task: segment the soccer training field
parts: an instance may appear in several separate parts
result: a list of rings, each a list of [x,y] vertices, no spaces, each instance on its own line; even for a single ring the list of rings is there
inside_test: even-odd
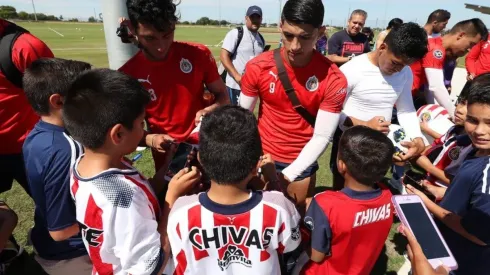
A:
[[[25,28],[45,42],[52,50],[56,57],[86,61],[97,67],[108,67],[107,53],[102,24],[55,22],[38,23],[16,22],[21,26]],[[33,263],[32,246],[26,246],[28,230],[33,226],[33,216],[34,206],[32,201],[25,193],[19,185],[15,184],[14,188],[10,191],[0,195],[0,200],[4,200],[19,215],[19,223],[14,234],[18,241],[30,254],[30,261],[22,265],[16,266],[9,270],[9,274],[41,274]],[[198,42],[208,46],[217,60],[219,59],[220,43],[229,29],[225,28],[193,26],[177,26],[175,40]],[[404,258],[400,254],[405,250],[405,243],[399,235],[392,231],[373,274],[395,274],[404,262]],[[320,159],[320,169],[317,175],[317,191],[322,191],[331,185],[331,174],[329,170],[330,147]],[[147,176],[152,176],[154,171],[150,153],[146,150],[143,157],[135,163],[136,167]],[[273,48],[277,47],[279,36],[276,29],[260,29],[267,44],[271,44]],[[364,253],[372,253],[370,250]],[[392,227],[396,228],[397,224]]]

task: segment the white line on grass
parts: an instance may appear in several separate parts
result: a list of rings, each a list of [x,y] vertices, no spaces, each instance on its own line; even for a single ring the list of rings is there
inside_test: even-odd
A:
[[[59,36],[64,37],[64,35],[57,31],[51,28],[47,28],[50,30],[54,32],[59,35]]]

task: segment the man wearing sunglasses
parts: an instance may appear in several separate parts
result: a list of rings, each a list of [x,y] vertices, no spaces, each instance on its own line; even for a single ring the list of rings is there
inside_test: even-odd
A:
[[[226,92],[226,87],[218,73],[216,63],[213,56],[207,47],[201,44],[193,44],[174,41],[175,26],[179,18],[176,12],[176,4],[171,0],[127,0],[127,5],[129,20],[128,28],[134,37],[140,51],[123,66],[119,70],[137,79],[150,93],[151,101],[146,108],[147,121],[150,132],[157,135],[146,135],[146,144],[160,152],[166,151],[162,144],[168,144],[175,141],[180,142],[185,141],[199,122],[201,117],[218,106],[229,103],[229,98]],[[207,108],[203,99],[204,85],[215,97],[215,103]],[[162,166],[165,155],[154,153],[153,155],[157,169]]]

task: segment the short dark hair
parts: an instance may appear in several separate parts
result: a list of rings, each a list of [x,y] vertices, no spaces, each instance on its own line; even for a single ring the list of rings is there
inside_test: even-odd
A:
[[[431,23],[435,21],[439,22],[443,22],[447,21],[451,18],[451,14],[449,11],[441,9],[438,9],[434,11],[428,16],[427,23],[427,24]]]
[[[350,21],[354,15],[360,15],[364,17],[365,18],[367,18],[368,14],[367,12],[361,9],[357,9],[353,11],[352,12],[349,19]]]
[[[64,97],[75,78],[83,72],[90,69],[91,65],[85,62],[79,61],[56,58],[41,58],[34,61],[31,65],[25,72],[23,78],[23,89],[28,100],[35,112],[39,115],[49,115],[50,109],[49,99],[52,94],[59,94]]]
[[[370,186],[382,180],[392,165],[392,157],[395,152],[394,145],[386,135],[380,132],[364,126],[354,126],[344,132],[339,143],[339,159],[345,163],[348,171],[347,173],[357,181],[362,184]]]
[[[108,69],[95,69],[84,73],[75,80],[65,98],[63,109],[63,118],[67,131],[77,140],[86,147],[90,149],[98,149],[104,145],[108,131],[117,124],[121,124],[128,129],[132,131],[134,122],[144,111],[146,106],[150,101],[149,93],[145,90],[137,80],[120,72]]]
[[[458,22],[456,25],[454,25],[450,32],[452,34],[456,34],[460,32],[464,32],[469,35],[474,37],[480,34],[482,38],[482,40],[486,40],[488,35],[488,31],[487,28],[480,18],[474,18]]]
[[[287,21],[296,24],[306,24],[311,25],[316,28],[320,28],[322,26],[324,17],[324,6],[321,0],[290,0],[285,3],[282,11],[281,22]]]
[[[410,22],[408,23],[403,23],[400,27],[392,29],[387,35],[384,41],[390,51],[397,57],[414,61],[423,58],[427,54],[428,50],[428,41],[427,34],[424,29],[415,23]]]
[[[234,106],[223,106],[210,113],[203,118],[200,130],[199,150],[200,160],[205,173],[212,180],[220,184],[236,184],[246,179],[257,165],[262,154],[262,145],[255,116],[249,111],[240,107]]]
[[[126,3],[128,14],[130,20],[132,25],[136,28],[138,27],[138,23],[147,24],[151,25],[159,31],[168,31],[173,23],[177,23],[179,19],[179,16],[176,11],[176,6],[181,2],[176,2],[173,0],[127,0]]]
[[[481,104],[490,105],[490,73],[485,73],[474,78],[471,82],[468,88],[469,92],[468,91],[467,103],[468,105],[477,104]]]
[[[387,29],[391,29],[400,27],[403,23],[404,23],[402,19],[398,18],[394,18],[390,20],[388,24]]]

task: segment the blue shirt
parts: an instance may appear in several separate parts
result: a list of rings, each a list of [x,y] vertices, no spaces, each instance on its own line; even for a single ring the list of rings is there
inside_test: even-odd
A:
[[[58,242],[51,238],[49,231],[57,231],[65,229],[77,223],[75,206],[70,193],[70,169],[77,158],[83,151],[82,147],[67,135],[64,128],[41,121],[39,121],[27,137],[23,146],[23,153],[28,183],[35,203],[34,227],[31,234],[32,243],[39,256],[47,260],[63,260],[75,258],[87,254],[86,250],[80,235]]]
[[[475,157],[475,150],[468,157],[459,169],[459,171],[446,192],[440,206],[462,217],[461,224],[468,232],[489,245],[490,242],[490,157]],[[480,246],[468,240],[452,230],[439,221],[437,221],[438,226],[457,262],[459,267],[453,274],[470,274],[475,275],[484,274],[488,274],[490,266],[490,246]]]

